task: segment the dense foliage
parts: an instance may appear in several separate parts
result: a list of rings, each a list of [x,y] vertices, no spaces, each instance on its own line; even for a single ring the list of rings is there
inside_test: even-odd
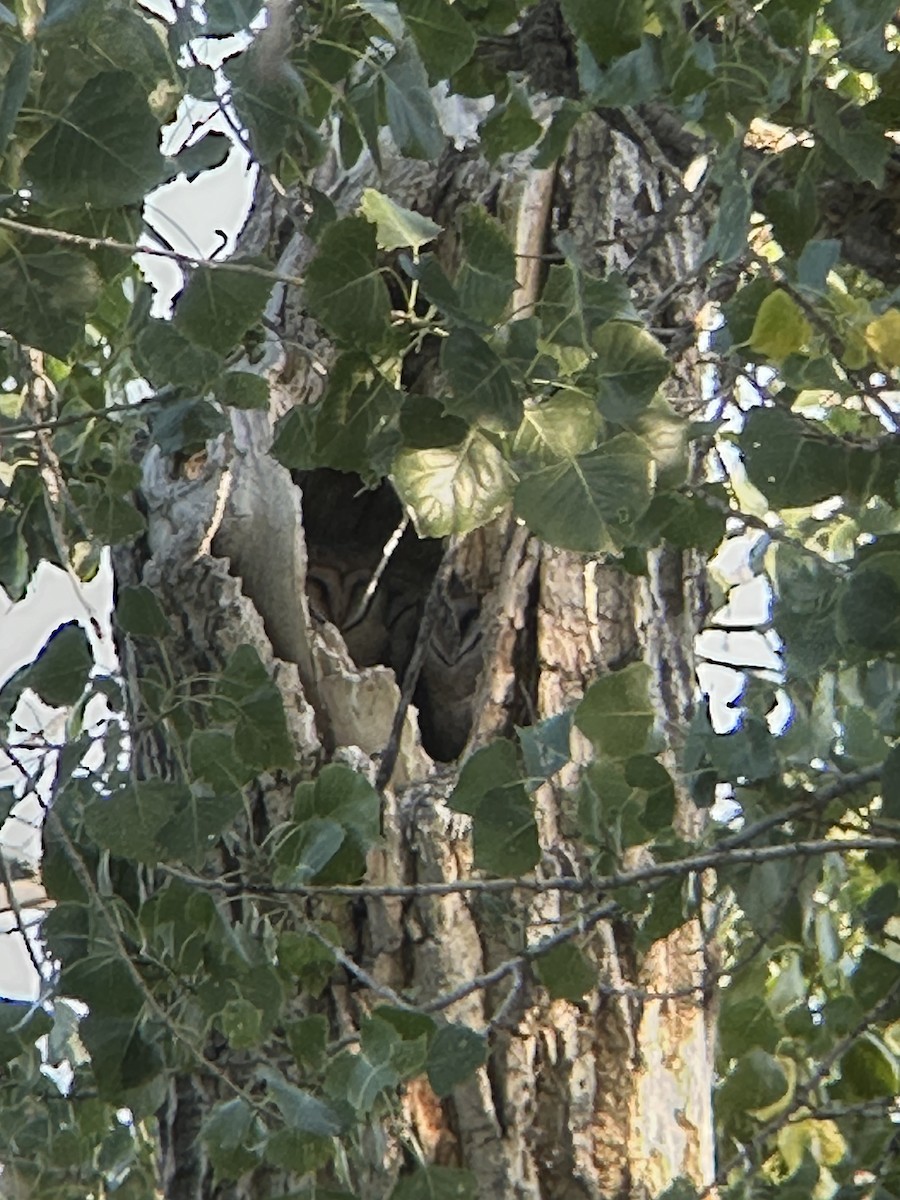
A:
[[[268,389],[251,367],[267,336],[262,314],[278,274],[271,261],[192,262],[172,320],[151,315],[151,294],[132,262],[147,192],[182,172],[191,177],[222,162],[229,139],[204,132],[207,113],[223,110],[259,165],[296,194],[317,254],[300,286],[305,307],[341,350],[320,400],[281,419],[273,452],[290,468],[331,467],[393,482],[422,535],[466,534],[508,507],[547,543],[620,563],[638,575],[661,542],[712,556],[725,540],[745,538],[745,576],[768,581],[771,611],[753,625],[779,665],[748,672],[732,731],[723,737],[700,706],[674,779],[662,764],[644,666],[633,663],[598,680],[574,711],[482,749],[464,765],[450,805],[471,817],[478,886],[510,889],[539,865],[531,792],[567,762],[572,722],[596,749],[570,807],[596,872],[574,890],[570,923],[509,968],[533,965],[549,996],[577,1002],[594,984],[579,941],[610,912],[633,923],[641,951],[696,911],[697,878],[716,869],[720,1084],[717,1101],[721,1195],[900,1197],[896,1096],[900,1090],[900,688],[900,444],[896,441],[900,324],[895,229],[900,85],[893,3],[875,0],[729,2],[561,0],[568,90],[547,97],[548,80],[503,57],[510,26],[540,19],[552,5],[503,0],[323,0],[288,15],[277,5],[263,37],[237,37],[220,71],[203,65],[202,46],[251,29],[256,0],[213,0],[158,16],[124,0],[53,0],[0,8],[0,439],[0,582],[11,600],[22,598],[41,559],[91,578],[106,547],[142,536],[135,442],[187,460],[228,427],[228,407],[265,408]],[[407,1080],[423,1073],[443,1096],[485,1061],[483,1033],[444,1021],[440,996],[423,1009],[384,1002],[364,1025],[359,1046],[334,1049],[324,1016],[285,1019],[288,992],[320,992],[343,953],[331,926],[282,932],[276,916],[238,934],[198,879],[214,841],[232,835],[250,779],[294,764],[278,693],[249,646],[235,652],[224,674],[184,690],[160,677],[154,701],[183,762],[182,780],[134,778],[118,678],[94,671],[85,631],[69,624],[1,692],[5,752],[17,775],[0,796],[0,819],[39,785],[49,797],[42,876],[55,905],[42,932],[57,969],[44,1007],[0,1006],[0,1163],[42,1197],[152,1195],[152,1119],[173,1070],[211,1069],[196,1049],[210,1033],[262,1061],[255,1091],[235,1082],[203,1132],[218,1172],[227,1179],[263,1159],[302,1172],[329,1161]],[[680,123],[687,148],[682,206],[708,205],[717,213],[697,275],[708,282],[707,391],[690,423],[664,397],[671,365],[651,312],[637,310],[627,276],[594,277],[565,242],[553,247],[535,314],[514,321],[517,258],[503,223],[474,206],[461,212],[455,274],[431,250],[442,229],[372,188],[349,216],[307,182],[326,153],[351,172],[361,155],[436,159],[445,147],[446,96],[464,97],[486,159],[517,155],[551,167],[586,114],[597,111],[638,131],[642,106],[662,106]],[[293,814],[258,866],[271,895],[364,893],[366,853],[379,839],[379,795],[363,777],[335,763],[297,785]],[[23,744],[14,716],[25,688],[68,714],[63,746]],[[120,592],[115,619],[125,633],[166,643],[168,622],[149,588]],[[401,1182],[394,1197],[475,1195],[473,1181],[432,1168]],[[729,797],[693,845],[672,832],[676,787],[704,808]],[[412,393],[403,367],[426,343],[440,359],[441,396]],[[187,96],[202,104],[190,144],[167,157],[159,136]],[[41,1066],[66,1061],[72,1076],[62,1087]],[[645,867],[627,870],[623,858],[638,845]],[[720,610],[711,628],[743,628]],[[722,574],[719,601],[736,599]]]

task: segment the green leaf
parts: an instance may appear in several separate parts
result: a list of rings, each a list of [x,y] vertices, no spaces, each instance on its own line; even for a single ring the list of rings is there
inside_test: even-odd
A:
[[[815,189],[808,173],[802,175],[791,188],[770,188],[759,199],[760,209],[771,222],[775,238],[790,256],[800,254],[808,240],[813,238],[819,223],[819,214]],[[798,281],[803,281],[798,271]]]
[[[284,711],[279,691],[271,680],[256,651],[250,645],[242,645],[233,653],[217,687],[217,710],[224,722],[235,722],[234,746],[237,753],[246,764],[260,770],[278,766],[291,766],[294,761],[294,751],[287,729]]]
[[[561,8],[567,23],[574,34],[585,42],[595,59],[601,66],[622,55],[639,47],[644,23],[644,7],[641,0],[610,0],[603,4],[598,4],[593,0],[561,0]]]
[[[10,335],[27,344],[44,350],[64,361],[83,336],[86,318],[98,302],[101,294],[101,279],[93,263],[83,255],[67,249],[53,248],[35,253],[28,251],[8,252],[0,261],[0,326]]]
[[[117,594],[115,614],[116,623],[123,632],[131,636],[144,636],[158,639],[165,636],[171,632],[171,627],[155,593],[144,585],[122,587]]]
[[[884,931],[885,925],[900,912],[900,889],[896,883],[890,882],[881,885],[868,897],[865,903],[863,913],[863,924],[867,933],[879,935]],[[882,791],[884,794],[884,773],[882,779]]]
[[[754,1047],[741,1058],[720,1087],[717,1096],[718,1102],[726,1112],[750,1112],[768,1107],[780,1100],[787,1094],[788,1080],[784,1070],[772,1055],[758,1047]]]
[[[405,398],[400,414],[400,432],[404,448],[417,450],[435,448],[447,448],[459,445],[466,437],[469,428],[462,419],[448,414],[443,404],[432,397],[412,395]]]
[[[630,524],[644,513],[651,499],[650,456],[642,442],[631,434],[620,434],[591,452],[524,474],[515,492],[514,503],[516,513],[536,535],[558,547],[590,553],[613,549],[617,540],[627,535]]]
[[[325,1080],[325,1090],[342,1113],[346,1112],[348,1121],[363,1118],[370,1113],[385,1091],[393,1091],[399,1082],[399,1075],[390,1064],[384,1063],[373,1064],[363,1053],[353,1054],[346,1052],[332,1059]]]
[[[226,160],[233,144],[230,138],[225,134],[213,131],[207,133],[198,141],[184,148],[173,158],[166,160],[166,177],[173,178],[181,174],[191,181],[203,172],[221,166]]]
[[[625,765],[625,780],[632,787],[641,789],[646,795],[642,823],[649,832],[655,834],[670,831],[673,825],[676,801],[674,784],[670,775],[659,761],[650,755],[639,755],[628,759]]]
[[[162,1070],[163,1062],[158,1048],[146,1040],[132,1019],[116,1019],[110,1015],[99,1016],[92,1010],[79,1025],[79,1036],[90,1055],[93,1073],[99,1097],[114,1103],[125,1103],[129,1098],[129,1093],[153,1080]]]
[[[700,1193],[694,1184],[687,1177],[679,1176],[658,1196],[656,1200],[700,1200]]]
[[[533,118],[527,96],[518,88],[513,88],[507,101],[496,105],[488,117],[480,126],[479,137],[484,154],[488,161],[494,165],[503,154],[515,154],[534,144],[542,134],[541,125]]]
[[[324,395],[316,406],[294,406],[278,421],[272,453],[284,465],[296,470],[306,470],[321,466],[358,474],[368,481],[373,475],[380,476],[388,467],[398,440],[394,427],[395,419],[405,400],[404,393],[387,381],[365,357],[351,351],[341,355],[331,367]]]
[[[85,829],[98,844],[117,856],[147,863],[156,863],[163,855],[163,831],[170,821],[191,805],[191,791],[183,784],[157,779],[130,782],[128,786],[109,797],[96,797],[84,810]]]
[[[239,409],[267,409],[270,397],[269,385],[265,379],[258,375],[247,371],[228,371],[222,377],[217,390],[217,397],[221,403]]]
[[[144,531],[146,524],[145,519],[130,500],[110,493],[107,485],[93,484],[86,485],[80,481],[73,481],[70,486],[71,499],[77,506],[85,526],[102,542],[108,545],[115,545],[129,541]]]
[[[313,784],[300,785],[295,802],[295,813],[299,818],[308,814],[329,818],[337,821],[361,840],[368,849],[380,835],[381,801],[377,792],[364,775],[340,763],[327,764],[320,770]]]
[[[399,205],[384,194],[372,188],[365,188],[359,207],[367,220],[376,226],[378,247],[388,252],[403,247],[410,247],[417,253],[424,244],[435,239],[443,228],[424,215]]]
[[[776,289],[764,299],[758,310],[750,338],[751,349],[775,363],[783,361],[788,355],[799,352],[809,340],[812,330],[797,302],[782,289]]]
[[[472,832],[475,868],[499,876],[519,877],[530,871],[540,860],[540,848],[532,803],[523,789],[500,788],[487,793],[475,812]]]
[[[598,978],[597,968],[591,965],[579,948],[569,941],[555,947],[545,954],[538,954],[535,959],[535,967],[537,974],[552,1000],[564,999],[576,1004],[596,985]]]
[[[164,162],[159,150],[159,125],[148,106],[146,93],[130,72],[110,71],[93,76],[65,106],[25,159],[24,172],[31,182],[35,200],[50,207],[111,209],[123,204],[141,204],[146,194],[166,176]]]
[[[19,601],[24,595],[31,576],[31,566],[28,549],[28,544],[11,513],[0,512],[0,584],[12,601]]]
[[[884,1001],[889,993],[893,992],[893,1000],[887,1011],[882,1015],[885,1020],[896,1019],[900,1012],[900,995],[897,988],[900,983],[900,964],[882,952],[871,947],[867,947],[863,951],[855,970],[850,977],[850,984],[854,995],[865,1010],[869,1009]]]
[[[458,446],[416,450],[400,450],[394,462],[392,478],[401,502],[412,510],[415,525],[420,537],[438,537],[466,533],[485,524],[502,511],[511,494],[512,478],[508,465],[500,451],[483,436],[474,433]]]
[[[594,57],[583,53],[579,55],[580,76],[585,90],[589,92],[592,105],[605,107],[638,106],[655,98],[665,84],[665,72],[658,38],[644,36],[639,47],[618,57],[604,70],[600,70]]]
[[[459,1024],[448,1024],[439,1028],[434,1035],[429,1049],[427,1075],[432,1088],[439,1097],[449,1096],[455,1087],[469,1077],[486,1061],[487,1049],[484,1037],[467,1027]]]
[[[847,485],[846,455],[840,443],[816,425],[779,408],[755,408],[750,414],[738,439],[750,481],[777,507],[806,507],[843,492]]]
[[[664,493],[654,497],[648,509],[638,523],[635,530],[635,544],[649,547],[656,546],[663,540],[680,549],[698,548],[710,554],[721,544],[726,532],[726,515],[722,508],[713,506],[701,495],[686,496],[678,493]]]
[[[382,71],[388,122],[395,142],[401,153],[409,158],[431,160],[437,158],[444,150],[445,138],[430,94],[427,74],[412,41],[404,42]]]
[[[408,262],[401,259],[402,264],[410,277],[418,281],[422,296],[459,325],[473,324],[480,327],[480,323],[473,320],[463,307],[459,295],[434,255],[424,254],[418,262]]]
[[[893,1097],[900,1088],[900,1067],[896,1056],[883,1041],[870,1030],[863,1030],[840,1060],[840,1082],[829,1089],[829,1095],[835,1099],[847,1102]]]
[[[884,761],[881,780],[883,816],[893,821],[900,821],[900,746],[895,746],[888,753]]]
[[[228,1179],[234,1179],[253,1167],[259,1160],[261,1147],[263,1143],[261,1122],[248,1103],[240,1097],[216,1105],[203,1123],[200,1136],[206,1147],[211,1162],[218,1176]]]
[[[239,116],[242,127],[247,130],[254,159],[264,166],[270,166],[287,145],[289,136],[293,133],[303,146],[304,156],[312,166],[318,160],[323,150],[316,133],[302,124],[301,113],[306,104],[301,76],[293,70],[272,70],[272,63],[267,57],[269,50],[265,43],[257,42],[249,51],[231,56],[220,68],[230,84],[230,98]]]
[[[13,131],[23,103],[28,93],[31,72],[35,54],[35,43],[29,40],[20,43],[16,46],[6,66],[5,77],[0,95],[0,160],[4,157],[8,140]],[[14,16],[11,24],[16,25]]]
[[[627,322],[615,321],[603,325],[591,339],[599,359],[596,371],[599,383],[597,401],[600,412],[610,420],[621,422],[633,417],[648,405],[670,369],[666,355],[657,340],[642,328]]]
[[[797,274],[798,284],[807,291],[823,295],[827,293],[827,279],[830,272],[836,265],[840,257],[841,243],[835,239],[810,240],[805,244],[797,262]]]
[[[333,952],[317,938],[288,930],[278,938],[278,954],[279,964],[285,974],[303,990],[316,997],[324,990],[333,973],[335,960]]]
[[[514,250],[501,224],[480,206],[466,205],[458,215],[461,228],[460,266],[456,274],[455,285],[460,305],[468,319],[493,325],[502,319],[516,286],[516,264]]]
[[[852,641],[870,655],[893,653],[900,647],[900,585],[895,574],[875,569],[855,570],[840,594],[839,610],[840,622],[839,630],[845,641]]]
[[[543,170],[553,166],[564,153],[568,145],[571,134],[582,114],[580,107],[571,101],[565,99],[553,116],[551,123],[541,139],[532,162],[532,167],[536,170]]]
[[[310,311],[335,337],[355,347],[376,346],[383,342],[389,330],[391,304],[387,289],[376,264],[376,230],[364,217],[347,217],[332,223],[324,231],[318,243],[318,253],[307,269],[305,280],[305,296]]]
[[[318,1069],[325,1061],[328,1032],[328,1020],[320,1014],[314,1015],[285,1023],[285,1036],[292,1053],[299,1066]]]
[[[654,889],[650,908],[641,921],[635,944],[637,953],[641,955],[646,954],[654,943],[669,936],[672,932],[680,927],[686,919],[684,887],[682,880],[672,879],[666,881]]]
[[[495,430],[514,428],[522,419],[522,402],[506,367],[488,344],[470,329],[455,329],[443,343],[441,351],[441,366],[448,379],[453,394],[443,402],[448,411],[461,417],[471,424],[481,423],[484,427]]]
[[[178,301],[173,322],[175,329],[187,337],[195,344],[222,355],[230,353],[250,327],[256,324],[262,315],[272,289],[272,281],[265,274],[199,266],[192,274],[188,284]],[[256,266],[267,269],[269,265],[261,258],[237,258],[229,261],[235,265]]]
[[[479,1192],[476,1176],[468,1170],[437,1166],[428,1166],[417,1170],[412,1174],[400,1180],[392,1191],[389,1200],[478,1200]]]
[[[570,739],[572,716],[570,710],[547,718],[530,726],[515,728],[521,746],[529,788],[536,782],[549,779],[571,760]]]
[[[477,750],[467,758],[462,767],[455,787],[448,800],[449,806],[456,812],[473,815],[489,792],[504,788],[520,789],[522,785],[522,770],[515,743],[506,739],[498,738]]]
[[[41,928],[51,951],[63,951],[67,961],[61,972],[60,987],[65,987],[65,994],[88,1005],[100,1028],[105,1018],[128,1019],[128,1029],[120,1025],[120,1034],[128,1040],[143,1006],[144,998],[131,972],[114,946],[107,940],[100,938],[88,939],[89,923],[84,907],[76,902],[58,905],[49,915]]]
[[[374,1016],[381,1021],[388,1023],[398,1032],[403,1040],[410,1041],[417,1041],[422,1038],[430,1042],[438,1026],[431,1016],[412,1009],[397,1008],[385,1005],[381,1005],[374,1010]]]
[[[744,712],[738,724],[726,734],[717,734],[713,728],[707,706],[698,706],[692,719],[685,750],[686,759],[695,764],[706,758],[717,769],[720,779],[734,781],[741,778],[752,781],[769,778],[778,773],[779,765],[774,738],[765,719],[750,712]]]
[[[842,43],[840,50],[841,58],[862,71],[884,71],[890,67],[892,60],[885,44],[885,26],[896,17],[896,5],[890,0],[831,0],[827,14],[828,23]]]
[[[208,0],[204,7],[205,20],[204,33],[216,36],[225,36],[248,28],[254,16],[259,12],[261,5],[259,0]]]
[[[206,448],[206,442],[224,432],[227,426],[227,418],[220,410],[205,400],[190,398],[167,402],[153,419],[151,425],[151,438],[165,455],[181,454],[188,456]]]
[[[628,287],[623,277],[615,272],[604,278],[583,271],[576,261],[570,257],[564,265],[551,265],[537,309],[542,335],[548,342],[591,350],[593,333],[610,320],[637,321],[639,317],[633,305]]]
[[[719,1049],[725,1058],[738,1058],[754,1045],[770,1053],[775,1052],[781,1035],[773,1016],[763,998],[759,996],[750,997],[730,1002],[726,991],[718,1024]]]
[[[319,818],[313,818],[303,822],[280,842],[276,857],[279,865],[274,874],[275,886],[295,886],[307,884],[320,874],[341,848],[345,839],[345,831],[339,822]]]
[[[264,1082],[289,1128],[302,1132],[324,1137],[332,1137],[341,1132],[341,1122],[331,1108],[308,1093],[287,1082],[283,1075],[274,1068],[264,1065],[258,1069],[258,1075]]]
[[[36,1041],[50,1032],[53,1023],[50,1017],[39,1007],[34,1006],[29,1002],[15,1002],[7,1000],[0,1000],[0,1065],[4,1065],[24,1051],[31,1049]]]
[[[575,724],[591,741],[600,753],[613,759],[628,758],[643,752],[655,718],[654,710],[649,698],[650,669],[644,663],[633,663],[623,669],[601,677],[592,684],[575,710]]]
[[[381,804],[378,794],[364,776],[341,764],[329,764],[320,771],[314,783],[301,784],[296,790],[294,814],[300,826],[295,834],[288,838],[284,848],[284,861],[290,872],[303,874],[314,865],[322,863],[314,878],[318,884],[354,882],[365,872],[366,855],[380,836]],[[336,845],[335,825],[344,831],[341,846]]]
[[[471,25],[460,13],[459,6],[452,6],[444,0],[398,0],[398,7],[413,38],[430,79],[434,82],[449,78],[471,59],[476,43],[476,37]]]
[[[866,117],[865,110],[843,100],[833,91],[826,89],[816,89],[812,99],[813,118],[817,135],[842,161],[858,179],[870,182],[876,188],[883,188],[886,167],[891,145],[880,126]]]
[[[249,1001],[242,998],[233,998],[226,1003],[219,1016],[219,1023],[224,1034],[234,1049],[250,1049],[259,1044],[262,1038],[262,1024],[260,1011]]]
[[[588,397],[569,392],[560,392],[539,403],[527,406],[513,443],[513,452],[515,456],[541,466],[556,464],[560,459],[573,458],[594,448],[603,425],[595,404]]]
[[[216,795],[236,797],[242,788],[252,777],[252,769],[238,758],[235,752],[231,734],[223,730],[199,729],[191,733],[188,748],[189,764],[192,778],[208,782]]]
[[[703,254],[704,259],[716,259],[723,264],[731,263],[746,253],[750,217],[753,210],[753,201],[750,184],[744,172],[736,163],[737,170],[725,175],[716,218],[708,235]]]
[[[134,352],[136,365],[155,388],[160,389],[170,386],[197,395],[205,393],[219,378],[225,367],[224,357],[196,343],[179,331],[172,321],[148,320],[135,339]]]
[[[334,1157],[334,1139],[314,1136],[289,1129],[280,1129],[270,1134],[265,1145],[265,1155],[266,1161],[287,1171],[295,1172],[298,1176],[308,1174],[328,1165]],[[331,1194],[317,1189],[317,1197],[326,1197]]]
[[[32,665],[27,668],[23,685],[32,688],[44,702],[53,707],[62,707],[76,703],[84,692],[93,664],[93,659],[86,634],[79,623],[73,621],[56,628],[47,640]]]

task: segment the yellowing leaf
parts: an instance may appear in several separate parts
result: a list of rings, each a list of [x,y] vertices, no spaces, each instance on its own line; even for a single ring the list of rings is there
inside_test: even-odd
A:
[[[799,1168],[806,1153],[810,1152],[817,1162],[832,1166],[841,1161],[847,1150],[847,1145],[835,1121],[807,1119],[790,1123],[780,1130],[777,1136],[778,1146],[789,1170],[793,1172]]]
[[[762,303],[757,313],[750,339],[750,345],[757,352],[776,362],[782,361],[789,355],[800,350],[810,337],[811,329],[798,304],[784,290],[776,289]]]
[[[864,335],[866,327],[870,324],[871,306],[867,300],[854,297],[834,286],[829,289],[828,301],[834,313],[836,327],[843,342],[842,359],[843,365],[851,369],[862,369],[868,360],[869,354]]]
[[[865,331],[865,340],[874,353],[879,365],[886,368],[900,367],[900,311],[893,307],[867,325]]]
[[[425,243],[434,239],[441,232],[442,227],[423,215],[397,204],[387,196],[370,187],[364,190],[360,205],[360,211],[376,228],[379,248],[390,251],[409,246],[417,253]]]

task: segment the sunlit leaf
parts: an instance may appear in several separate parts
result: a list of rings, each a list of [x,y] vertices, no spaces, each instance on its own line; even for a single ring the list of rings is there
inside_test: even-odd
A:
[[[420,450],[401,450],[395,459],[392,476],[401,501],[411,509],[419,536],[440,537],[455,533],[464,533],[485,524],[500,512],[508,500],[512,489],[512,478],[508,465],[499,450],[484,437],[472,435],[458,446]]]
[[[797,302],[783,290],[777,289],[767,296],[759,308],[750,338],[750,344],[755,351],[774,362],[779,362],[789,355],[798,351],[808,342],[811,332],[810,326]]]
[[[25,159],[24,168],[37,198],[48,205],[70,207],[90,205],[100,209],[141,202],[148,191],[165,177],[165,166],[159,150],[159,125],[148,106],[146,94],[130,72],[108,71],[94,76],[72,97]]]
[[[433,240],[441,231],[442,227],[423,215],[399,205],[384,194],[372,188],[364,189],[360,207],[363,215],[376,226],[378,247],[388,251],[403,247],[412,247],[416,252],[426,243]]]

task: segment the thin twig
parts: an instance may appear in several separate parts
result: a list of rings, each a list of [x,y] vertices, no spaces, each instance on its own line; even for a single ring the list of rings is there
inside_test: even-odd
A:
[[[15,232],[24,233],[61,244],[77,245],[93,251],[110,250],[133,257],[138,254],[163,258],[192,269],[204,268],[246,274],[271,280],[275,282],[297,285],[303,282],[294,276],[282,274],[276,270],[252,263],[242,263],[231,260],[212,259],[183,253],[161,247],[121,242],[113,239],[84,236],[67,231],[51,229],[0,216],[0,228]]]
[[[837,839],[827,838],[760,847],[740,847],[746,835],[739,834],[708,851],[671,862],[658,863],[605,876],[563,877],[542,880],[531,877],[449,881],[406,885],[398,884],[355,884],[274,886],[248,883],[234,885],[220,878],[205,878],[162,863],[159,868],[164,873],[207,890],[220,892],[232,898],[240,895],[270,897],[285,896],[414,899],[461,894],[500,894],[520,889],[532,892],[604,893],[637,885],[656,883],[723,866],[761,863],[855,851],[892,851],[900,848],[900,836],[863,836]],[[790,818],[790,810],[758,826],[777,825]],[[797,806],[797,812],[805,811],[805,807]]]

